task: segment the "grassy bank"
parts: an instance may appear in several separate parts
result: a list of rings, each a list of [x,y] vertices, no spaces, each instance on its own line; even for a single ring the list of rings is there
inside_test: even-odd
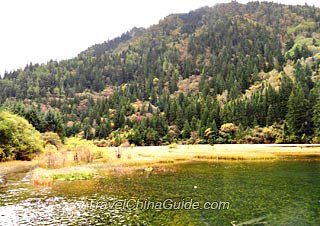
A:
[[[90,162],[73,161],[75,160],[71,157],[75,155],[77,148],[67,151],[64,155],[64,165],[53,169],[43,167],[33,170],[33,182],[37,185],[48,185],[52,184],[54,180],[74,180],[89,179],[95,176],[112,174],[116,175],[127,174],[138,170],[155,171],[165,171],[170,169],[170,165],[183,162],[206,161],[272,161],[285,158],[297,159],[304,158],[320,159],[320,147],[316,146],[298,145],[266,145],[238,144],[230,144],[226,145],[180,145],[158,146],[132,147],[94,147],[90,144],[88,150],[94,153],[100,153],[97,158],[93,158]]]
[[[221,144],[219,145],[187,145],[165,146],[134,147],[124,148],[108,148],[107,150],[109,153],[110,161],[116,162],[124,164],[149,163],[175,162],[186,161],[194,161],[203,160],[207,161],[218,160],[274,160],[289,156],[294,157],[306,157],[311,156],[320,158],[320,147],[316,146],[298,145],[266,145],[244,144]],[[117,159],[116,153],[119,149],[121,153],[121,158]]]
[[[4,174],[18,172],[25,171],[34,168],[38,165],[38,161],[9,161],[7,162],[0,162],[0,174]]]
[[[32,181],[34,185],[42,185],[47,186],[51,185],[55,181],[53,180],[65,181],[82,180],[91,179],[96,174],[96,170],[92,168],[85,166],[73,166],[69,167],[65,167],[57,169],[51,169],[37,168],[33,170]]]

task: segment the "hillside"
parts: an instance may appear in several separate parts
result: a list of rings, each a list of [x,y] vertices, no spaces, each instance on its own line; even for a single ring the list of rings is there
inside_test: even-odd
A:
[[[290,6],[273,3],[251,2],[245,5],[235,2],[225,4],[218,4],[212,8],[206,7],[184,14],[172,14],[149,28],[134,28],[113,40],[92,46],[73,59],[57,62],[52,60],[46,64],[28,64],[24,69],[6,73],[0,81],[0,102],[3,107],[23,116],[41,132],[52,131],[59,133],[61,137],[79,135],[87,139],[106,139],[108,145],[119,145],[127,142],[139,145],[163,144],[178,141],[194,143],[317,143],[320,139],[320,88],[318,84],[320,57],[320,9],[308,6]]]

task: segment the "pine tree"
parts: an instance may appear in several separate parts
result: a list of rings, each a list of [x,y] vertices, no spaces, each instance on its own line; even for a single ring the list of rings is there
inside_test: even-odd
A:
[[[283,76],[281,84],[279,91],[279,115],[282,120],[286,118],[285,117],[288,112],[288,100],[291,93],[292,89],[293,86],[292,81],[287,75]]]
[[[191,128],[194,132],[197,128],[198,119],[194,116],[193,115],[191,122]]]
[[[44,132],[44,121],[43,117],[37,109],[37,108],[33,106],[28,109],[27,110],[25,114],[25,118],[35,127],[35,129],[41,132]]]
[[[93,132],[92,127],[91,127],[89,118],[85,118],[83,124],[84,138],[90,140],[94,138],[95,134]]]
[[[183,128],[181,133],[183,138],[187,139],[190,138],[191,133],[191,129],[190,125],[188,121],[185,121]]]
[[[286,116],[286,120],[290,134],[294,136],[293,139],[294,142],[301,142],[303,136],[307,134],[310,134],[310,129],[311,124],[310,119],[310,114],[309,104],[306,98],[305,97],[303,89],[300,83],[299,82],[293,90],[289,98],[288,105],[288,112]]]
[[[123,107],[122,109],[117,111],[117,115],[116,115],[114,123],[115,123],[115,128],[122,128],[124,126],[125,122],[125,110]]]
[[[178,107],[176,114],[175,124],[176,124],[179,130],[182,130],[184,125],[184,118],[183,109],[182,111],[181,107]]]
[[[50,109],[46,112],[45,117],[45,130],[48,131],[56,132],[62,138],[64,137],[65,133],[63,121],[62,117],[60,113],[61,112],[56,111],[52,109]]]
[[[271,103],[268,108],[266,120],[267,125],[269,126],[273,124],[273,123],[277,121],[277,115],[276,110]]]
[[[316,103],[313,107],[313,118],[312,118],[314,126],[315,134],[316,136],[320,136],[320,90],[320,86],[316,92],[317,98],[316,96],[317,100],[316,98]]]

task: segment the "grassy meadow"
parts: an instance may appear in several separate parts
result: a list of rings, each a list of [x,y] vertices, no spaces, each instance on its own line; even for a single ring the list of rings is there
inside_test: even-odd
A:
[[[205,145],[179,145],[175,143],[165,146],[144,146],[102,147],[98,147],[94,142],[74,137],[65,139],[65,144],[53,142],[45,146],[45,151],[32,161],[25,162],[17,161],[0,163],[0,168],[1,172],[10,172],[33,168],[33,173],[32,180],[35,185],[50,185],[56,180],[65,180],[69,181],[90,179],[94,177],[103,176],[110,174],[120,175],[129,173],[137,170],[156,171],[163,171],[170,170],[170,165],[178,163],[204,161],[274,161],[287,158],[295,158],[320,159],[320,146],[316,145],[284,145],[262,144],[227,144]]]
[[[81,180],[108,174],[122,175],[139,170],[144,170],[148,171],[157,170],[163,171],[170,170],[170,165],[179,163],[197,161],[273,161],[286,158],[305,158],[320,159],[320,147],[315,145],[269,145],[247,144],[231,144],[203,145],[185,145],[171,144],[167,146],[141,146],[135,147],[131,146],[121,147],[97,147],[93,141],[89,141],[76,138],[68,138],[63,146],[54,149],[52,145],[47,147],[45,152],[36,159],[38,167],[33,170],[33,182],[37,185],[50,185],[56,180]]]

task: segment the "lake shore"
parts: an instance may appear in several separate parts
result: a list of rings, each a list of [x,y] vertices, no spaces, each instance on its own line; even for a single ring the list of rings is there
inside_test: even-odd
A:
[[[99,147],[98,149],[107,153],[105,158],[94,160],[94,163],[110,163],[110,165],[131,165],[163,163],[170,163],[186,161],[198,161],[231,160],[274,160],[284,158],[301,158],[320,159],[320,144],[216,144],[214,145],[202,144],[196,145],[180,145],[158,146],[147,146],[125,147]],[[33,167],[37,165],[37,160],[31,161],[18,161],[0,162],[0,172],[6,173],[15,170],[22,170],[25,168]],[[71,150],[68,154],[71,160],[74,153],[73,153]],[[119,152],[121,156],[117,156]]]
[[[201,145],[180,145],[158,146],[119,147],[100,147],[99,150],[105,152],[105,157],[97,159],[90,163],[72,162],[72,160],[64,167],[60,167],[56,169],[38,168],[34,170],[34,181],[40,184],[52,184],[54,178],[72,178],[74,179],[89,178],[93,175],[104,175],[109,174],[118,175],[127,174],[139,170],[146,170],[165,171],[170,170],[170,165],[191,162],[208,161],[206,162],[223,161],[274,161],[283,159],[310,160],[320,160],[320,145],[292,144],[224,144],[208,145],[205,144]],[[35,168],[39,164],[35,161],[20,161],[4,162],[0,163],[0,171],[2,174]],[[70,160],[75,152],[67,152]]]
[[[109,152],[109,157],[111,162],[127,163],[127,164],[139,162],[152,163],[172,162],[189,161],[196,161],[203,160],[207,161],[222,160],[273,160],[290,157],[293,158],[305,158],[320,159],[320,145],[308,144],[222,144],[210,145],[205,144],[201,145],[177,145],[173,147],[169,146],[144,146],[123,148],[113,147],[105,149]],[[117,158],[116,152],[120,152],[122,158]]]
[[[38,162],[33,160],[34,161],[16,161],[0,162],[0,175],[3,174],[28,170],[34,168],[38,165]]]

